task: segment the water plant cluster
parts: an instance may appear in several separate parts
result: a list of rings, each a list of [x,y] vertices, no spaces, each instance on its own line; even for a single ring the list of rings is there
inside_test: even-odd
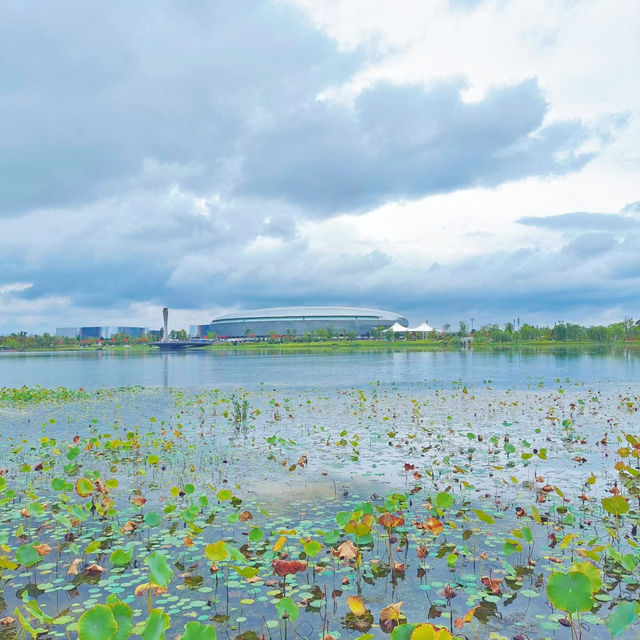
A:
[[[186,640],[311,638],[372,640],[390,633],[393,640],[468,638],[632,638],[640,627],[640,541],[637,534],[640,515],[640,397],[558,381],[521,392],[469,389],[460,383],[449,389],[371,387],[330,393],[260,391],[255,393],[134,388],[94,392],[33,389],[2,390],[0,450],[0,638],[39,636],[103,640],[182,638]]]

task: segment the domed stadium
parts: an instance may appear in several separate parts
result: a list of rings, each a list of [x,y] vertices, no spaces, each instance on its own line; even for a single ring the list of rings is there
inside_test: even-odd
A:
[[[231,313],[218,316],[210,324],[190,326],[191,337],[202,338],[215,333],[219,338],[262,338],[274,335],[281,336],[303,337],[325,331],[328,337],[332,335],[354,334],[361,337],[370,336],[374,329],[391,327],[395,322],[405,327],[409,324],[407,319],[393,312],[366,308],[318,306],[319,307],[290,307],[261,309]]]

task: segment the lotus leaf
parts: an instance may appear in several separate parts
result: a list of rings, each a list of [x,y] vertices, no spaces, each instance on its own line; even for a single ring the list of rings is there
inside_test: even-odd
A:
[[[552,574],[549,578],[546,589],[549,599],[554,606],[569,613],[573,613],[579,611],[587,611],[591,609],[594,603],[591,588],[591,582],[588,576],[581,572],[577,571],[572,571],[568,573],[557,572]]]
[[[83,614],[78,621],[77,627],[78,633],[78,640],[111,640],[116,634],[118,627],[113,611],[109,606],[103,605],[95,605]]]
[[[150,569],[150,582],[161,587],[168,587],[169,584],[173,575],[172,569],[168,566],[166,557],[158,552],[155,552],[146,557],[145,563]]]
[[[210,625],[206,625],[193,621],[195,622],[190,622],[185,625],[185,631],[180,640],[216,640],[216,633],[215,628]]]
[[[281,619],[286,615],[293,622],[298,618],[299,614],[299,610],[292,598],[287,596],[282,598],[276,603],[276,608]]]

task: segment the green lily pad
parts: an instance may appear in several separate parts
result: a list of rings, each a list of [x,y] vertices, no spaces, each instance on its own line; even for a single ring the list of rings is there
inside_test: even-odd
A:
[[[591,582],[585,574],[577,571],[572,571],[566,574],[558,572],[552,574],[549,578],[546,589],[547,595],[554,606],[566,612],[571,613],[578,611],[587,611],[592,608],[594,602],[591,590]]]
[[[20,564],[29,567],[36,565],[42,560],[42,558],[33,546],[39,544],[35,541],[34,543],[21,545],[16,552],[16,561]]]
[[[216,633],[215,628],[210,625],[205,625],[198,622],[190,622],[185,625],[185,631],[181,637],[181,640],[216,640]]]
[[[168,566],[166,557],[158,552],[154,552],[145,558],[145,563],[150,569],[150,582],[158,586],[164,587],[168,587],[169,584],[173,575],[173,570]]]
[[[117,631],[118,625],[111,608],[105,605],[95,605],[81,616],[77,624],[78,640],[111,640],[115,635]]]
[[[602,499],[602,505],[605,510],[609,513],[617,516],[625,514],[629,511],[629,505],[627,501],[624,497],[620,495],[614,496]]]
[[[276,605],[276,608],[279,614],[280,618],[283,618],[286,614],[293,623],[298,617],[299,615],[299,610],[297,606],[291,597],[287,596],[288,597],[281,598]]]
[[[628,628],[637,618],[640,611],[640,607],[637,603],[631,602],[623,602],[618,605],[605,621],[605,623],[612,636],[618,635]]]
[[[144,519],[145,523],[152,528],[159,526],[162,522],[162,516],[156,511],[150,511],[145,514]]]
[[[133,556],[133,548],[130,548],[124,549],[117,549],[113,551],[110,555],[110,563],[116,567],[120,567],[127,566],[130,562]]]
[[[142,631],[140,634],[143,640],[163,640],[166,632],[169,628],[170,624],[170,616],[161,609],[153,609],[150,614]]]

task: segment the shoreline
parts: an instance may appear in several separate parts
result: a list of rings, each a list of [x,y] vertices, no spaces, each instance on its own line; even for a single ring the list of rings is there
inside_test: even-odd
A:
[[[356,341],[273,342],[219,343],[201,348],[197,351],[299,352],[372,351],[411,351],[450,352],[455,351],[468,352],[503,352],[527,350],[550,351],[561,349],[581,350],[604,349],[627,349],[640,351],[640,340],[621,340],[604,342],[590,341],[516,341],[500,343],[488,342],[475,342],[466,348],[456,340],[443,341],[423,340],[397,340],[393,341],[373,340]],[[7,349],[0,350],[0,354],[19,353],[94,353],[98,352],[115,353],[149,353],[160,352],[157,348],[146,345],[122,345],[106,346],[79,347],[69,346],[49,348]]]

